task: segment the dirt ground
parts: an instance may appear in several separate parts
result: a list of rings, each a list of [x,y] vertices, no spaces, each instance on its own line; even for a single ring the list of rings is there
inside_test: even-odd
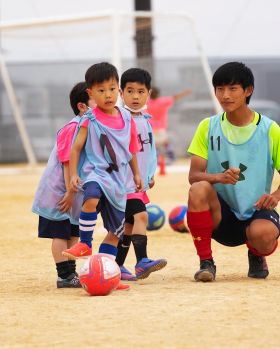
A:
[[[18,174],[14,174],[1,168],[0,173],[0,200],[1,272],[0,345],[1,349],[12,348],[28,349],[33,348],[53,348],[144,349],[233,348],[280,348],[280,296],[279,287],[280,283],[279,250],[268,258],[270,274],[266,280],[255,280],[247,278],[247,250],[245,246],[228,248],[213,242],[213,250],[217,268],[217,280],[212,283],[195,283],[192,276],[198,267],[198,261],[190,235],[173,232],[167,223],[161,230],[149,233],[149,254],[151,258],[165,257],[168,261],[167,267],[144,280],[133,283],[130,291],[119,291],[105,297],[90,297],[81,289],[56,289],[56,273],[50,250],[50,240],[37,239],[37,217],[30,212],[33,197],[40,175],[40,169]],[[174,207],[187,201],[187,173],[169,173],[167,176],[156,176],[156,186],[151,192],[151,201],[161,206],[167,214]],[[130,250],[126,266],[133,269],[135,263],[134,250]],[[96,251],[103,237],[102,232],[97,232],[95,236],[94,249]]]

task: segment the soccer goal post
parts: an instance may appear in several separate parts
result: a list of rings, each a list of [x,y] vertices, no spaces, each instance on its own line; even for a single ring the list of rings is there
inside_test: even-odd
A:
[[[22,144],[28,163],[33,164],[38,160],[46,160],[53,143],[56,130],[71,118],[72,114],[69,105],[68,94],[75,83],[84,79],[85,70],[92,64],[106,60],[112,62],[120,72],[132,66],[144,65],[135,55],[135,34],[136,18],[151,18],[153,29],[153,82],[160,87],[164,94],[171,94],[189,86],[193,90],[192,101],[209,100],[214,111],[220,111],[211,86],[212,75],[208,61],[199,38],[194,20],[186,12],[172,13],[138,11],[124,12],[105,11],[105,12],[31,19],[18,21],[2,22],[0,26],[2,41],[2,53],[0,57],[2,83],[0,116],[1,129],[0,146],[0,162],[21,161],[23,157]],[[15,136],[16,129],[21,141],[9,146],[8,134]],[[174,111],[179,121],[184,109],[184,103]],[[195,115],[188,119],[195,121]]]

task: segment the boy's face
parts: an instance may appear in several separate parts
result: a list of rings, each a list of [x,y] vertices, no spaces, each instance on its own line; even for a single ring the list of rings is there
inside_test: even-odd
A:
[[[233,112],[243,106],[246,105],[246,98],[252,94],[253,92],[253,88],[254,87],[250,86],[244,89],[243,88],[240,84],[234,84],[232,85],[228,85],[216,86],[215,90],[215,94],[224,111],[228,113]]]
[[[150,95],[150,92],[145,85],[137,82],[128,82],[122,92],[122,96],[125,104],[130,108],[136,110],[141,109],[146,103]]]
[[[119,90],[118,82],[114,79],[110,79],[94,85],[90,88],[87,89],[90,98],[95,101],[97,107],[99,107],[104,113],[108,114],[112,114],[118,98]]]

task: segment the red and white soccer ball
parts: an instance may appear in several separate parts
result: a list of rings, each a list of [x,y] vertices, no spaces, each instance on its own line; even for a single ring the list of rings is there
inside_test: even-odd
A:
[[[116,262],[109,256],[105,254],[96,254],[87,259],[87,260],[81,268],[79,277],[80,279],[80,283],[87,293],[93,296],[103,296],[107,295],[115,289],[118,285],[120,281],[121,275],[120,269]]]

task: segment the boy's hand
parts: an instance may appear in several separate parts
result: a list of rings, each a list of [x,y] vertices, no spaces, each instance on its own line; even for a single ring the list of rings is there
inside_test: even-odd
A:
[[[67,191],[64,196],[62,200],[58,203],[59,207],[59,210],[62,212],[68,212],[72,206],[73,202],[74,196],[75,193],[72,191]]]
[[[230,168],[223,172],[224,173],[219,174],[219,181],[217,182],[224,184],[230,184],[234,185],[238,182],[240,171],[240,169],[238,168],[230,167]]]
[[[257,210],[264,209],[272,210],[276,207],[278,203],[278,199],[272,194],[263,194],[255,204],[254,206],[255,206]]]
[[[142,192],[144,188],[143,180],[142,179],[140,175],[136,174],[134,177],[134,181],[136,186],[136,192]]]
[[[82,183],[82,182],[79,176],[78,175],[74,175],[71,177],[70,184],[70,191],[77,192],[80,190]]]

